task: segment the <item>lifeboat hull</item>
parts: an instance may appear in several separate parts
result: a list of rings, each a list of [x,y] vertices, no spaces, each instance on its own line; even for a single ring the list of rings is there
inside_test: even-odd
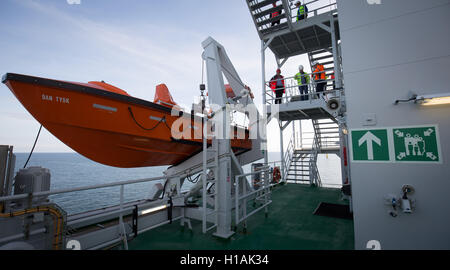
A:
[[[201,121],[191,121],[192,138],[177,140],[172,137],[171,127],[176,120],[180,118],[182,113],[174,114],[171,108],[115,92],[108,91],[98,85],[60,81],[24,75],[8,73],[3,77],[3,81],[32,116],[46,128],[52,134],[75,151],[92,160],[110,166],[125,168],[170,165],[176,165],[202,150],[202,143],[201,134],[202,126]],[[251,140],[247,139],[233,139],[231,143],[236,155],[251,150]]]

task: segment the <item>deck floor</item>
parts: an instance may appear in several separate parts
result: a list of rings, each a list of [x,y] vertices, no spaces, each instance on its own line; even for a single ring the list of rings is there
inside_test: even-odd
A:
[[[179,221],[155,229],[140,235],[129,243],[129,249],[136,250],[215,250],[219,249],[246,250],[345,250],[354,249],[353,221],[351,220],[312,215],[320,202],[346,204],[340,198],[340,191],[335,189],[317,188],[294,184],[288,184],[274,188],[272,195],[273,202],[269,207],[269,214],[266,218],[263,210],[249,218],[247,232],[243,232],[242,226],[238,226],[238,231],[229,239],[225,240],[214,237],[211,232],[204,235],[201,231],[201,221],[192,221],[193,230],[181,227]]]

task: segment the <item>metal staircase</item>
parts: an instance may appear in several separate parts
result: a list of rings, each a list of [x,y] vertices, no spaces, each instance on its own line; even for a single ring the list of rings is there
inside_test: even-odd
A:
[[[288,28],[288,14],[282,5],[279,3],[284,1],[276,0],[265,0],[261,1],[255,0],[248,0],[247,2],[259,33],[262,35],[277,31],[284,28]],[[275,12],[279,12],[278,16],[274,17],[270,16]],[[274,25],[271,24],[277,21],[281,23]],[[278,6],[273,7],[274,2]]]
[[[306,184],[310,184],[310,171],[311,151],[303,150],[294,150],[292,158],[288,171],[286,179],[287,183],[291,183],[300,184],[298,183]]]
[[[312,120],[312,123],[314,131],[312,138],[304,138],[305,142],[299,142],[298,140],[294,140],[294,147],[288,147],[285,155],[286,169],[285,178],[288,183],[303,184],[314,184],[321,187],[322,183],[317,166],[317,159],[319,154],[334,154],[339,155],[340,151],[340,133],[338,124],[331,119],[321,119],[319,120]],[[308,140],[312,140],[309,143]]]
[[[335,66],[335,61],[333,53],[332,48],[323,48],[325,49],[316,50],[308,53],[308,57],[310,62],[311,67],[314,61],[316,61],[324,66],[324,70],[327,78],[331,79],[332,74],[334,74]],[[334,90],[338,87],[335,84],[335,82],[330,80],[331,81],[327,81],[326,91]],[[338,72],[340,72],[340,68],[338,66]]]
[[[308,18],[300,21],[296,21],[297,9],[294,3],[297,1],[279,0],[246,0],[249,9],[261,40],[271,40],[269,47],[279,59],[284,59],[316,50],[332,46],[332,39],[330,35],[332,26],[338,30],[338,26],[336,3],[334,0],[330,1],[324,5],[319,5],[319,0],[302,1],[309,7]],[[281,14],[276,17],[272,18],[271,14],[278,10],[282,10]],[[279,20],[281,24],[272,25],[272,23]],[[339,39],[339,31],[335,31],[337,39]],[[277,6],[273,7],[274,2]]]
[[[336,121],[332,119],[321,119],[319,120],[312,120],[315,135],[315,139],[317,139],[319,153],[334,153],[338,154],[340,147],[340,136],[339,127]]]
[[[347,144],[346,135],[342,132],[345,128],[345,98],[344,91],[341,53],[339,41],[340,35],[337,5],[335,0],[324,1],[318,0],[305,0],[301,2],[308,7],[308,18],[297,21],[296,17],[298,8],[294,6],[295,0],[246,0],[251,15],[261,41],[262,79],[263,101],[266,105],[265,111],[270,120],[277,118],[280,126],[281,163],[283,179],[288,182],[295,183],[307,183],[322,186],[321,180],[317,165],[318,155],[331,153],[342,156]],[[285,91],[280,104],[274,105],[277,97],[271,88],[271,81],[266,78],[265,55],[266,49],[270,49],[274,55],[279,69],[292,57],[307,53],[310,64],[315,61],[324,66],[324,71],[327,77],[327,84],[322,93],[316,92],[317,84],[312,75],[307,94],[301,94],[294,74],[287,76],[283,74]],[[313,137],[306,143],[295,139],[295,124],[294,127],[294,139],[288,143],[286,150],[283,146],[283,132],[291,123],[295,123],[300,120],[312,121],[313,131]],[[347,167],[342,167],[343,179],[347,178]],[[272,14],[281,10],[280,14],[274,18]],[[275,71],[277,67],[272,67],[271,72]],[[280,24],[273,24],[279,20]]]

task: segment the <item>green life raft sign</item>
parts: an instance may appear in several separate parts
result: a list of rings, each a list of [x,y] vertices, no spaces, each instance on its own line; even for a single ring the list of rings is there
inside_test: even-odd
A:
[[[429,126],[401,127],[397,127],[370,129],[355,129],[350,131],[351,160],[354,162],[388,162],[405,163],[409,162],[424,163],[442,163],[442,157],[440,148],[439,133],[437,125],[431,125]]]

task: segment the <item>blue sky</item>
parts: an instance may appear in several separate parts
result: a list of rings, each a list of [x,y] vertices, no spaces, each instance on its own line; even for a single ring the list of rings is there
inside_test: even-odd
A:
[[[225,47],[230,58],[244,82],[251,86],[256,96],[256,102],[260,102],[261,92],[260,41],[246,4],[244,0],[160,0],[81,0],[80,4],[68,4],[68,0],[2,0],[2,7],[0,11],[0,51],[2,55],[0,63],[0,74],[11,72],[62,80],[85,82],[95,80],[103,80],[127,91],[130,95],[153,101],[155,86],[161,83],[167,84],[175,100],[181,104],[189,105],[199,93],[198,86],[201,80],[201,42],[210,35]],[[40,124],[22,107],[5,85],[0,84],[0,144],[14,145],[16,152],[29,152]],[[66,152],[71,150],[44,129],[36,147],[36,152]],[[295,58],[288,62],[284,70],[287,75],[294,75],[298,64],[307,58]],[[271,66],[275,67],[274,58],[270,51],[266,54],[267,62],[267,76],[272,76]],[[279,133],[271,131],[269,149],[276,150]]]

